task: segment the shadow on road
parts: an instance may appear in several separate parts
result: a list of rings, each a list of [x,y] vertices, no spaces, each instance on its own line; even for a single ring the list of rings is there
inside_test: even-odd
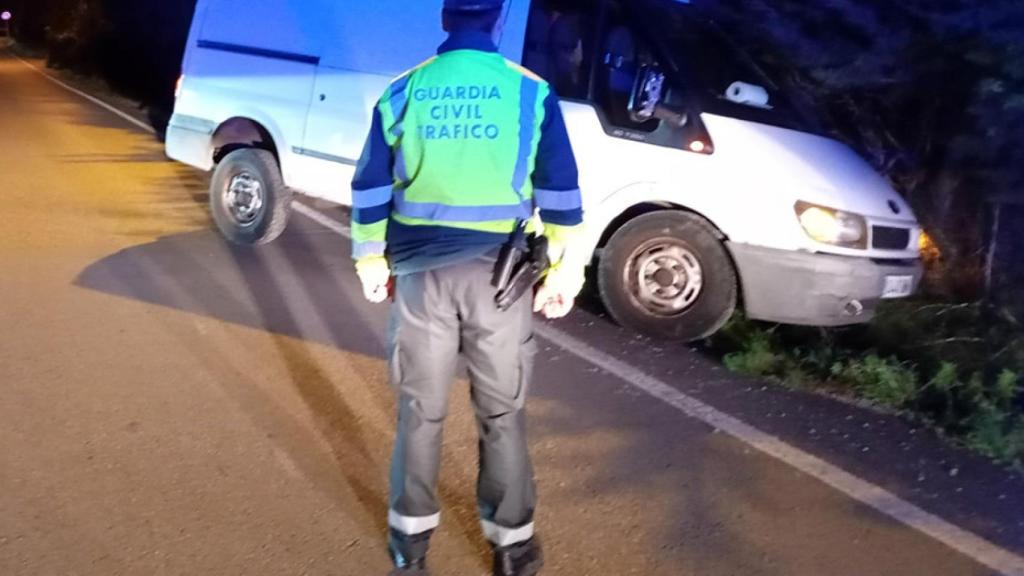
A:
[[[352,279],[344,282],[343,275],[351,275],[346,243],[332,233],[302,227],[298,221],[272,246],[257,248],[229,245],[212,230],[165,237],[153,243],[123,250],[88,267],[77,279],[76,285],[87,289],[224,321],[271,333],[295,387],[315,417],[319,433],[331,446],[339,471],[363,509],[363,518],[374,524],[382,538],[387,532],[386,466],[391,438],[367,437],[372,433],[359,424],[364,420],[348,402],[342,389],[327,377],[303,342],[312,342],[381,361],[385,356],[381,316],[369,314]],[[480,537],[474,497],[442,484],[439,492],[446,503],[448,524],[454,520],[465,539],[474,544],[482,562],[489,559],[489,550]],[[387,390],[380,390],[380,409],[390,413],[393,403]],[[339,257],[324,262],[320,255],[332,253]],[[205,195],[198,195],[192,200],[205,203]],[[302,463],[301,453],[292,458]]]
[[[155,242],[123,250],[87,267],[75,282],[83,288],[269,332],[286,365],[295,387],[316,418],[318,433],[330,444],[338,471],[362,507],[360,517],[374,524],[381,537],[386,533],[386,468],[390,439],[373,437],[345,396],[344,389],[329,379],[303,342],[311,342],[383,361],[383,314],[368,312],[352,273],[347,241],[297,217],[279,242],[259,249],[227,245],[215,232],[206,230],[164,237]],[[599,425],[606,434],[627,439],[637,430],[614,430],[622,416],[614,404],[588,403],[584,418],[575,409],[535,421],[539,432],[551,438],[588,438]],[[453,526],[475,548],[483,566],[489,559],[489,550],[479,534],[474,493],[443,484],[439,489],[446,508],[446,525]],[[595,492],[574,496],[574,507],[590,508],[596,499],[608,499],[624,490],[643,492],[645,483],[657,481],[659,470],[644,468],[652,463],[625,459],[617,466],[629,473],[624,476],[612,475],[608,482],[582,479]],[[700,500],[701,486],[691,485],[686,487],[686,521],[703,524],[707,519],[695,500]],[[561,477],[576,477],[585,459],[563,458],[552,472]],[[580,409],[580,402],[557,391],[553,394],[538,393],[538,398]],[[652,440],[638,436],[627,445],[615,447],[625,455],[646,453],[637,447]],[[607,463],[615,463],[615,456],[602,449],[588,457]],[[380,409],[390,412],[393,399],[382,389]],[[247,389],[234,392],[248,397],[246,404],[260,403]],[[324,476],[310,463],[307,476]],[[184,341],[197,338],[195,334],[183,333],[178,337]],[[205,197],[196,194],[194,202],[205,202]],[[292,458],[303,466],[301,453]],[[733,557],[744,547],[735,546]],[[687,550],[691,560],[697,551]]]

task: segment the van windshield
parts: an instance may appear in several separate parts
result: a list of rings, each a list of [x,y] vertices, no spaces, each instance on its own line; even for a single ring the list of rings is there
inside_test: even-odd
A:
[[[685,88],[698,98],[704,112],[815,133],[818,122],[814,119],[812,110],[797,109],[783,91],[733,42],[715,24],[698,13],[697,9],[685,5],[676,0],[648,0],[638,17],[648,24],[674,65],[683,72],[688,84]],[[758,86],[767,90],[767,104],[762,106],[735,102],[726,95],[730,87],[737,82]]]

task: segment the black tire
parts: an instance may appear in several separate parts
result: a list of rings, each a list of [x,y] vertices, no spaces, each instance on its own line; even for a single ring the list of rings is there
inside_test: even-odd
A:
[[[690,213],[675,211],[659,211],[640,216],[627,223],[613,235],[601,256],[598,273],[598,283],[602,300],[611,316],[621,325],[660,339],[690,342],[706,338],[721,329],[734,313],[737,305],[738,284],[734,266],[725,247],[711,225],[701,217]],[[647,297],[641,287],[641,268],[645,269]],[[658,270],[654,275],[646,275],[651,270]]]
[[[215,170],[210,189],[210,204],[213,218],[222,235],[233,243],[241,245],[261,245],[270,243],[279,237],[286,228],[292,201],[292,191],[285,186],[276,158],[270,151],[253,148],[243,148],[232,152],[223,158]],[[232,187],[242,182],[241,187],[258,183],[259,207],[249,202],[233,203]],[[236,207],[246,203],[251,211]]]

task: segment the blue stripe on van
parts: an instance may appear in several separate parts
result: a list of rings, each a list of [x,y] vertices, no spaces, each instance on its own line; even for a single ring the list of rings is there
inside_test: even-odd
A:
[[[214,41],[201,40],[197,43],[199,48],[233,53],[294,62],[317,65],[320,63],[321,58],[316,56],[279,51],[255,47]]]
[[[295,154],[307,156],[318,159],[350,166],[357,166],[358,162],[359,161],[351,159],[299,147],[293,147],[292,149]]]

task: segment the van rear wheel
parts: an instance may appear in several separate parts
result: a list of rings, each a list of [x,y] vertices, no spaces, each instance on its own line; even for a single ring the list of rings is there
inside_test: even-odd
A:
[[[612,317],[620,324],[651,336],[667,340],[692,341],[708,337],[723,327],[736,310],[738,289],[736,273],[725,247],[707,221],[694,214],[674,211],[660,211],[637,217],[615,233],[604,250],[599,265],[598,282],[602,300]]]
[[[280,236],[286,228],[292,199],[292,191],[285,186],[276,158],[268,150],[245,148],[230,152],[217,166],[211,184],[210,201],[213,218],[220,232],[231,242],[242,245],[260,245],[270,243]]]

